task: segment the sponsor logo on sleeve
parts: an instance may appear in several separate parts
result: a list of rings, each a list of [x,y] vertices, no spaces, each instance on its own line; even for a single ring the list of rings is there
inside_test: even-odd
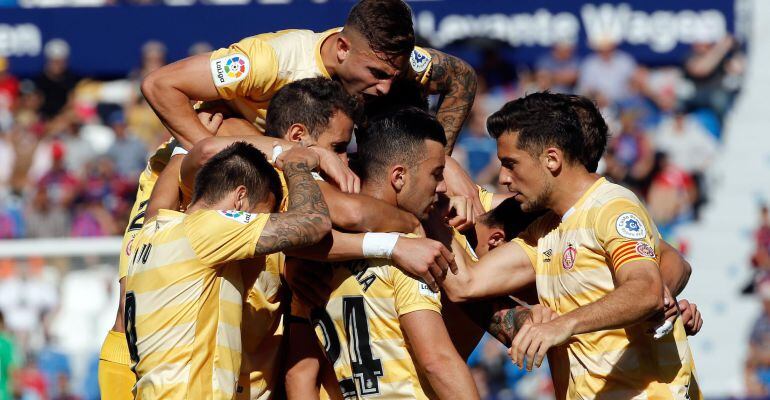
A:
[[[219,214],[226,218],[231,219],[235,221],[240,223],[247,224],[252,221],[256,219],[256,214],[254,214],[242,211],[234,210],[228,210],[224,211],[218,211]]]
[[[228,55],[228,56],[211,60],[210,66],[213,79],[216,86],[224,86],[244,79],[248,74],[250,66],[248,58],[241,54],[236,54]]]
[[[577,255],[577,249],[571,244],[568,244],[563,253],[562,264],[563,269],[567,270],[571,270],[574,266]]]
[[[422,295],[427,296],[433,298],[437,298],[438,294],[432,291],[429,286],[425,283],[421,281],[418,284],[419,293]]]
[[[646,229],[639,217],[632,213],[624,213],[619,216],[616,221],[616,228],[618,233],[625,238],[634,239],[641,239],[645,237],[647,233]]]
[[[644,257],[653,258],[657,257],[656,256],[654,249],[648,244],[646,242],[640,241],[638,241],[635,248],[636,253]]]
[[[424,72],[427,68],[431,60],[430,56],[426,55],[415,49],[413,49],[410,58],[410,63],[412,68],[416,73],[420,73]]]

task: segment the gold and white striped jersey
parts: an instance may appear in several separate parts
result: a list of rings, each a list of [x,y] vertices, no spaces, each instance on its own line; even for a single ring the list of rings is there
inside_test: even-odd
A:
[[[274,392],[278,376],[283,370],[281,360],[284,353],[283,324],[282,316],[284,309],[286,289],[281,282],[281,273],[284,269],[285,257],[284,253],[276,253],[266,256],[265,269],[261,271],[248,292],[243,311],[242,333],[243,349],[243,360],[239,385],[242,391],[238,394],[238,399],[262,400],[271,398]]]
[[[400,326],[399,317],[415,311],[428,310],[441,313],[440,295],[431,291],[426,284],[408,276],[385,260],[358,260],[349,262],[332,264],[333,276],[331,281],[332,293],[325,309],[316,309],[311,312],[318,336],[335,371],[343,395],[346,399],[367,397],[397,399],[425,399],[435,397],[425,379],[416,367],[410,347]]]
[[[169,210],[161,210],[158,216],[147,221],[135,240],[133,257],[129,265],[126,286],[126,312],[127,339],[138,380],[134,389],[137,399],[185,399],[190,398],[233,399],[241,366],[241,325],[244,296],[243,268],[258,271],[264,268],[264,258],[255,257],[256,245],[270,214],[254,214],[238,211],[200,210],[189,215]]]
[[[516,241],[527,253],[535,269],[537,289],[541,303],[561,315],[598,300],[615,290],[615,272],[636,260],[647,260],[658,264],[658,232],[640,201],[629,190],[600,178],[561,219],[550,212],[534,222]],[[695,368],[681,318],[676,322],[673,332],[656,341],[648,331],[653,325],[645,323],[623,329],[614,329],[576,335],[566,343],[551,350],[549,358],[557,398],[578,399],[608,398],[613,399],[697,399],[701,397],[695,375]]]

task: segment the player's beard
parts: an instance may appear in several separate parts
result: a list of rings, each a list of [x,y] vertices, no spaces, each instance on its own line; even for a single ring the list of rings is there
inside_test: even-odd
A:
[[[526,201],[521,203],[521,210],[528,213],[530,212],[534,212],[543,210],[547,208],[547,204],[553,190],[552,183],[546,179],[542,190],[536,195],[532,201]]]

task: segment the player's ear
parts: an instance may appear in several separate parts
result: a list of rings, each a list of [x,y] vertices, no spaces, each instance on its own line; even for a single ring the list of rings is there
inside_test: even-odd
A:
[[[493,249],[503,244],[505,240],[505,235],[502,229],[495,228],[489,237],[488,242],[490,249]]]
[[[249,206],[247,197],[248,193],[247,188],[243,185],[239,185],[235,190],[235,196],[234,201],[235,199],[234,209],[238,211],[242,211]]]
[[[562,166],[563,162],[563,152],[559,149],[554,147],[550,147],[545,149],[543,154],[544,158],[545,167],[553,174],[558,174]]]
[[[289,141],[294,142],[303,142],[303,140],[307,140],[309,136],[309,132],[304,124],[296,123],[289,127],[287,136]]]
[[[400,192],[403,188],[405,184],[405,168],[401,165],[396,165],[391,168],[389,176],[390,183],[396,192]]]
[[[337,36],[336,42],[336,46],[337,58],[341,62],[348,58],[349,54],[351,50],[351,46],[349,38],[342,34]]]

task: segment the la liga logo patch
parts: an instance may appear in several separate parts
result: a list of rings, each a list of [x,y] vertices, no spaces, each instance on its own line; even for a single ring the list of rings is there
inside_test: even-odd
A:
[[[240,223],[246,224],[250,222],[255,219],[256,214],[254,214],[242,211],[234,210],[227,210],[225,211],[218,211],[219,214],[226,218],[231,219]]]
[[[211,60],[210,68],[211,68],[212,77],[216,86],[225,86],[229,84],[237,82],[245,78],[248,74],[250,67],[249,59],[243,54],[236,53],[223,57]]]

